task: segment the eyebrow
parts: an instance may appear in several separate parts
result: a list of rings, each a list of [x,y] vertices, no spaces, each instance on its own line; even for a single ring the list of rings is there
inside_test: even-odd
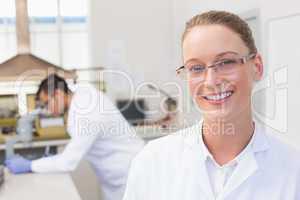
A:
[[[228,52],[223,52],[215,56],[215,59],[222,57],[225,55],[230,54],[238,55],[238,53],[233,51],[226,51]]]
[[[228,51],[220,53],[215,56],[214,61],[215,61],[220,58],[228,54],[231,54],[238,55],[238,53],[233,51]],[[185,65],[190,62],[196,61],[200,61],[200,62],[202,61],[196,58],[193,58],[189,60],[183,65]]]

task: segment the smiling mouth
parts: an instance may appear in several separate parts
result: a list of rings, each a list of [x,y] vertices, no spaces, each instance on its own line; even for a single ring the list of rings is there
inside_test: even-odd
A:
[[[232,91],[224,91],[226,92],[216,93],[218,94],[213,94],[202,96],[204,99],[211,102],[220,103],[232,96],[234,92]]]

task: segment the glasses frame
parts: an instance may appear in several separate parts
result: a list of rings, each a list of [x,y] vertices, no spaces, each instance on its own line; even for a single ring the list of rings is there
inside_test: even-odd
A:
[[[257,54],[258,53],[251,53],[247,55],[240,58],[233,59],[236,60],[238,64],[244,64],[248,62],[250,60],[255,58]],[[225,62],[223,61],[219,61],[215,63],[207,66],[205,66],[204,73],[206,73],[209,68],[216,68],[219,64]],[[179,67],[176,70],[176,74],[179,75],[184,70],[188,70],[184,65]],[[186,73],[188,73],[187,71]]]

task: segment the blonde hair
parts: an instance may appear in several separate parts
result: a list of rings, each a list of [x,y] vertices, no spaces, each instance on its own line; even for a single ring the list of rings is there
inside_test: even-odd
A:
[[[250,28],[246,22],[237,15],[234,14],[229,12],[223,11],[209,11],[195,16],[189,20],[186,24],[185,30],[182,36],[182,42],[183,42],[186,36],[190,31],[193,28],[197,26],[206,25],[221,25],[226,27],[238,34],[250,51],[250,53],[257,53],[257,49],[253,37],[252,32]]]

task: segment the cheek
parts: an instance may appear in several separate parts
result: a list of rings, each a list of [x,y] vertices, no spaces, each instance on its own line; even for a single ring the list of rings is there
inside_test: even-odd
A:
[[[55,112],[55,106],[53,105],[49,105],[48,107],[48,111],[50,114],[54,114]]]
[[[50,101],[48,105],[48,110],[53,111],[54,107],[53,101]]]
[[[60,111],[64,106],[64,103],[63,98],[57,98],[56,101],[55,107],[56,111]]]
[[[249,76],[242,76],[242,78],[237,79],[234,84],[235,84],[236,88],[236,95],[239,100],[237,101],[242,102],[244,102],[245,103],[250,101],[251,100],[251,96],[253,85],[253,81],[251,77]]]
[[[246,70],[242,72],[239,77],[236,78],[236,82],[238,83],[238,87],[239,86],[245,89],[245,90],[248,89],[246,90],[251,90],[254,82],[254,76],[253,72],[249,70]]]
[[[52,104],[51,109],[54,113],[57,109],[57,105],[56,104]]]
[[[52,101],[51,105],[50,103],[49,106],[49,111],[53,114],[57,114],[55,113],[59,112],[60,108],[60,106],[56,101]]]
[[[190,94],[190,96],[194,99],[196,98],[197,94],[199,91],[200,84],[199,83],[195,83],[190,81],[188,83]]]

